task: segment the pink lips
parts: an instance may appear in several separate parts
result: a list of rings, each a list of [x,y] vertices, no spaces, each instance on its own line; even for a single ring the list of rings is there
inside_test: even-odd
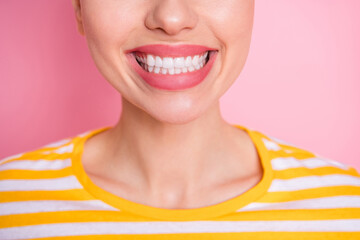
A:
[[[154,45],[147,45],[139,47],[126,51],[126,55],[132,67],[140,76],[145,82],[153,87],[164,90],[181,90],[193,87],[201,83],[206,77],[210,71],[216,58],[217,54],[216,49],[198,45],[165,45],[158,44]],[[172,75],[168,74],[157,74],[153,72],[149,72],[145,70],[140,66],[136,60],[135,56],[135,52],[140,52],[157,56],[164,57],[182,57],[198,55],[205,53],[206,51],[210,51],[209,54],[209,60],[203,68],[190,72]]]

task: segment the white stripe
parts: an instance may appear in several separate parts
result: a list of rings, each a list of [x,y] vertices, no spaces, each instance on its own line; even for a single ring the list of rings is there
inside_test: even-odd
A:
[[[47,151],[40,152],[43,154],[48,154],[55,153],[62,154],[67,153],[71,153],[73,150],[74,145],[72,144],[68,145],[67,145],[63,147]]]
[[[292,191],[308,189],[316,188],[321,187],[340,186],[344,185],[345,186],[360,186],[360,178],[355,176],[340,174],[330,174],[332,175],[318,176],[310,176],[294,178],[285,180],[281,179],[273,179],[269,189],[268,190],[269,192],[286,191]]]
[[[64,139],[54,142],[50,143],[41,147],[42,148],[46,148],[59,147],[66,144],[70,142],[71,139],[69,138],[65,139]]]
[[[24,153],[23,151],[23,153],[19,153],[14,155],[8,156],[0,160],[0,164],[2,164],[9,160],[21,157]]]
[[[61,154],[66,153],[71,153],[73,150],[74,144],[72,144],[65,146],[54,150],[54,151],[52,152]]]
[[[54,200],[41,200],[37,201],[20,201],[12,202],[0,203],[0,216],[15,214],[33,213],[44,212],[56,212],[61,211],[82,210],[100,210],[115,211],[119,211],[118,209],[114,208],[99,200],[88,200],[70,201]]]
[[[70,223],[48,224],[6,228],[0,229],[0,235],[7,239],[40,238],[60,236],[70,236],[110,234],[163,234],[186,233],[216,233],[239,232],[258,232],[262,231],[271,232],[351,232],[358,232],[360,228],[360,220],[353,219],[347,220],[332,220],[284,221],[194,221],[172,222],[158,221],[160,222],[92,222]]]
[[[45,160],[42,159],[38,160],[16,160],[8,162],[4,164],[0,165],[0,171],[7,170],[58,170],[71,166],[71,159],[65,159]]]
[[[240,212],[244,211],[265,210],[283,210],[288,209],[286,210],[293,209],[324,209],[347,208],[360,208],[360,196],[335,196],[333,197],[328,197],[311,199],[291,201],[275,203],[263,203],[257,202],[251,203],[243,208],[236,211]]]
[[[83,187],[82,186],[78,181],[75,176],[69,176],[65,177],[52,179],[30,180],[0,180],[0,192],[7,191],[22,191],[43,190],[63,190],[76,189],[80,189]]]
[[[62,148],[56,149],[52,151],[45,151],[41,153],[48,154],[53,153],[53,152],[61,154],[64,153],[71,153],[73,150],[73,143]],[[6,157],[2,159],[0,159],[0,163],[2,164],[8,161],[9,160],[21,157],[24,154],[30,152],[24,152],[20,153]],[[59,146],[64,145],[62,144],[68,142],[72,139],[66,139],[58,142],[52,143],[51,143],[40,148],[39,151],[41,148],[50,147],[56,147],[58,144]]]
[[[264,143],[265,147],[269,150],[277,151],[282,149],[281,148],[277,143],[276,143],[265,138],[262,138],[262,140]]]
[[[330,166],[337,167],[346,170],[349,168],[346,166],[331,160],[322,158],[309,158],[300,160],[293,157],[285,157],[283,158],[275,158],[271,160],[271,164],[273,169],[276,170],[283,170],[293,168],[304,167],[312,169],[315,168]]]
[[[81,137],[81,138],[86,136],[92,132],[92,130],[88,130],[88,131],[83,132],[77,135],[77,137]]]
[[[271,136],[267,134],[266,135],[267,137],[276,142],[283,145],[286,145],[297,148],[302,149],[302,147],[300,147],[284,140]]]

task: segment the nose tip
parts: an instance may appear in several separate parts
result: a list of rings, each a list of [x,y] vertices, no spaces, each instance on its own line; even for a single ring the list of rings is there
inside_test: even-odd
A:
[[[169,35],[175,35],[179,33],[185,29],[191,29],[195,27],[197,23],[197,16],[190,6],[187,1],[181,0],[163,0],[158,2],[154,7],[152,11],[150,11],[146,18],[145,24],[148,29],[153,30],[160,30]]]

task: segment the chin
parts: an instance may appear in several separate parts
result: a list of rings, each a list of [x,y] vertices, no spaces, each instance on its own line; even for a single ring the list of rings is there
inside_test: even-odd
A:
[[[196,117],[198,116],[186,115],[174,115],[170,116],[169,115],[165,116],[160,116],[157,120],[162,122],[164,123],[176,125],[181,125],[189,123],[198,118]]]
[[[202,112],[198,109],[193,107],[187,108],[178,108],[171,106],[167,107],[165,107],[155,112],[149,113],[153,118],[161,122],[171,124],[176,124],[180,125],[189,123],[195,120],[201,116]]]

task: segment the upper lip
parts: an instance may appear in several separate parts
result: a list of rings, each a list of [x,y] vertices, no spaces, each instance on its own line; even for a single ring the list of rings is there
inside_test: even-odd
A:
[[[151,44],[149,45],[145,45],[134,48],[126,51],[126,53],[129,53],[140,52],[157,56],[161,56],[166,57],[164,56],[172,57],[191,56],[201,54],[207,51],[216,51],[217,49],[201,45],[193,45],[187,44],[175,45],[155,44]]]

